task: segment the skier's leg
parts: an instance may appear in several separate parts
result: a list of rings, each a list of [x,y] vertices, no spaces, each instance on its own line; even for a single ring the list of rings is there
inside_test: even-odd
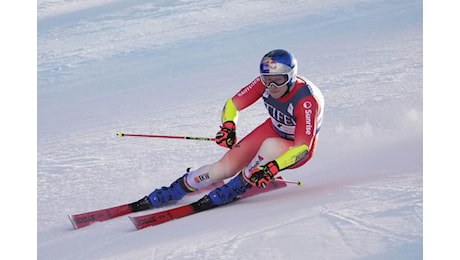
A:
[[[292,141],[278,137],[270,138],[265,140],[257,153],[248,165],[235,177],[227,183],[213,190],[208,195],[213,205],[220,205],[228,203],[232,201],[252,187],[245,176],[248,176],[252,169],[254,169],[269,162],[270,161],[275,159],[285,152],[293,145]]]
[[[265,140],[278,135],[273,129],[270,119],[266,121],[251,132],[230,150],[218,161],[212,164],[202,166],[196,170],[187,173],[175,181],[168,187],[164,187],[155,190],[147,196],[148,202],[154,207],[162,206],[170,202],[179,200],[188,193],[198,190],[211,184],[233,176],[250,163],[252,159]],[[235,184],[231,184],[233,188],[239,185],[235,180]],[[142,202],[138,202],[141,206],[145,204]]]
[[[220,160],[214,163],[200,167],[196,170],[190,172],[185,182],[191,187],[198,190],[211,184],[234,176],[250,163],[252,158],[255,156],[265,139],[278,135],[273,129],[271,125],[271,121],[269,120],[259,126],[246,136],[230,150],[229,149]]]

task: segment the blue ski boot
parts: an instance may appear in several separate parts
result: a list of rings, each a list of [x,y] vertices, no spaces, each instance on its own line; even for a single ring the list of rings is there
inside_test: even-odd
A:
[[[159,189],[156,189],[151,193],[147,196],[149,203],[154,207],[159,207],[165,205],[170,202],[179,200],[183,198],[186,194],[194,190],[189,189],[185,183],[185,178],[189,175],[187,174],[186,174],[175,181],[168,187],[163,187]]]
[[[239,174],[227,183],[215,189],[208,194],[209,198],[214,206],[226,204],[235,200],[239,195],[243,194],[247,190],[253,186],[247,182],[244,178],[241,172]]]

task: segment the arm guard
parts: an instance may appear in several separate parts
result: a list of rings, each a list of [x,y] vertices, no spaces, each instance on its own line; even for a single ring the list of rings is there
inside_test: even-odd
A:
[[[287,151],[282,155],[275,160],[278,165],[280,171],[290,167],[301,161],[307,157],[309,149],[307,145],[303,144],[303,145],[296,147],[292,148]]]
[[[235,105],[232,99],[233,98],[229,98],[226,103],[223,109],[221,117],[222,123],[224,123],[228,121],[231,121],[235,123],[236,124],[238,116],[238,110]]]

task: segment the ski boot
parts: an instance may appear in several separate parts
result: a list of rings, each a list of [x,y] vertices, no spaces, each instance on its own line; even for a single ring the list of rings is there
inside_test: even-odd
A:
[[[136,202],[130,203],[129,205],[132,211],[135,212],[151,209],[153,208],[149,202],[148,200],[148,196],[145,196],[145,197]]]
[[[163,187],[159,189],[156,189],[146,197],[150,205],[155,208],[165,205],[170,202],[179,200],[183,198],[186,194],[194,191],[185,184],[185,178],[189,175],[186,174],[175,181],[168,187]]]
[[[210,192],[208,196],[213,205],[216,206],[226,204],[233,201],[238,198],[239,195],[243,194],[247,190],[253,186],[246,181],[244,177],[242,172],[227,183],[217,188]]]

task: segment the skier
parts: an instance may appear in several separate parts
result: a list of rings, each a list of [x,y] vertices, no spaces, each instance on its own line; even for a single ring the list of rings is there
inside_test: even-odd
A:
[[[222,125],[216,135],[216,144],[231,149],[218,161],[186,173],[175,181],[168,187],[163,187],[156,189],[147,196],[131,205],[135,211],[159,207],[173,201],[179,200],[188,193],[196,191],[213,183],[235,176],[227,183],[211,191],[205,198],[214,206],[225,204],[232,201],[247,190],[255,186],[259,188],[265,187],[280,171],[300,167],[312,158],[318,139],[318,133],[321,127],[324,109],[324,98],[319,89],[311,82],[305,78],[297,75],[298,66],[295,57],[289,51],[279,49],[268,52],[260,61],[260,75],[226,102],[221,115]],[[259,98],[263,98],[264,103],[270,117],[237,143],[236,127],[238,112],[255,103]]]

